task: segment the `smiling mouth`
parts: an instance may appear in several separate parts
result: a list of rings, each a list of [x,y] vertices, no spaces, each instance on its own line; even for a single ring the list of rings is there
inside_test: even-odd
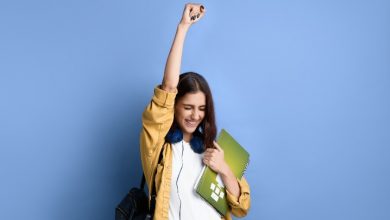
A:
[[[193,121],[189,121],[185,120],[187,126],[190,127],[195,127],[199,124],[197,122]]]

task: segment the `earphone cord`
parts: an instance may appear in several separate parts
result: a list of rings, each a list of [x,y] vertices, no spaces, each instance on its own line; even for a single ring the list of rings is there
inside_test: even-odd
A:
[[[182,162],[181,167],[179,171],[179,172],[176,182],[177,190],[179,201],[179,219],[181,219],[181,200],[179,192],[178,182],[181,172],[183,168],[184,162],[183,158],[184,152],[184,145],[182,140],[182,154],[181,158]]]

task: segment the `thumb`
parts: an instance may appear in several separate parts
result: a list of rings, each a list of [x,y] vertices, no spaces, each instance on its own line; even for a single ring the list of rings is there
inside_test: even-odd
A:
[[[222,151],[223,151],[223,150],[216,141],[214,141],[214,145],[217,150]]]

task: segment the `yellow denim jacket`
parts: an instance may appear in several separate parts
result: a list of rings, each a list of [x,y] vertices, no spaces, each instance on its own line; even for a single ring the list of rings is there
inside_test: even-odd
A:
[[[174,103],[177,92],[168,92],[157,87],[154,90],[154,95],[151,101],[144,111],[142,117],[142,128],[140,136],[140,149],[142,165],[146,180],[149,189],[155,184],[157,193],[154,220],[168,220],[170,193],[170,188],[172,172],[172,148],[171,144],[165,142],[165,137],[169,130],[174,119]],[[246,215],[250,206],[250,195],[249,186],[244,177],[238,181],[241,193],[238,198],[232,195],[230,192],[226,191],[228,203],[230,207],[229,212],[221,219],[231,220],[231,213],[238,217],[242,217]],[[161,150],[163,156],[161,162],[157,164]],[[149,190],[149,200],[151,195]]]

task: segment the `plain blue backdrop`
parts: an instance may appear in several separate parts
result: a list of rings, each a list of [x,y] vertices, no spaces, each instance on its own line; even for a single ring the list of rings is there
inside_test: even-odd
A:
[[[192,27],[187,36],[183,57],[182,71],[197,71],[207,78],[214,94],[219,129],[226,128],[252,155],[246,175],[251,185],[252,207],[246,219],[279,220],[346,220],[390,220],[390,2],[385,0],[356,1],[348,0],[314,1],[305,0],[289,1],[203,1],[207,11],[206,17]],[[138,185],[141,174],[138,137],[141,126],[141,113],[151,98],[154,86],[160,84],[167,56],[185,1],[133,1],[117,0],[17,1],[0,2],[0,219],[25,219],[48,220],[114,219],[114,208],[131,186]]]

